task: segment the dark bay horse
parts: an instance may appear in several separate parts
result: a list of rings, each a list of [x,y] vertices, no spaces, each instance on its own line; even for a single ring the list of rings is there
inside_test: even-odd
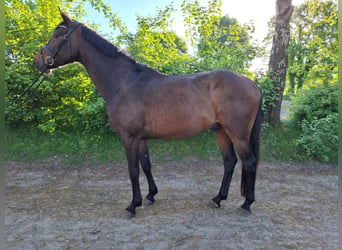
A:
[[[60,10],[63,21],[56,28],[50,41],[42,47],[39,54],[34,58],[34,65],[39,71],[49,73],[51,69],[75,62],[79,62],[85,67],[97,89],[105,100],[111,127],[120,135],[127,159],[130,179],[132,184],[133,199],[127,210],[134,216],[137,208],[142,202],[139,180],[139,160],[147,179],[149,187],[149,192],[146,198],[153,203],[158,190],[151,172],[151,165],[146,140],[157,138],[169,140],[187,138],[201,133],[211,128],[215,131],[219,147],[222,153],[224,164],[224,174],[219,194],[212,199],[215,205],[219,208],[221,200],[226,200],[235,165],[237,161],[236,151],[242,162],[241,193],[245,198],[242,208],[250,211],[250,206],[255,200],[254,192],[259,153],[262,93],[258,87],[249,79],[229,71],[223,70],[188,75],[172,76],[162,74],[148,67],[138,63],[86,26],[71,19]]]

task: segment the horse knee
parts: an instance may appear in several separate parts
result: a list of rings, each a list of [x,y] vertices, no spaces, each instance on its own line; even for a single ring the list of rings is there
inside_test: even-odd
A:
[[[237,162],[237,158],[234,154],[234,156],[226,157],[224,160],[224,165],[225,167],[234,169],[235,166]]]

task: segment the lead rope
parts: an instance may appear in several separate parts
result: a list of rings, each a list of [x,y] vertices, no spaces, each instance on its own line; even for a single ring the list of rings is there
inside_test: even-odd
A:
[[[29,92],[32,87],[37,83],[39,79],[43,74],[43,73],[45,70],[38,75],[33,82],[25,91],[19,98],[7,105],[6,104],[6,108],[10,107],[16,104],[17,104],[15,108],[14,106],[6,115],[7,116],[16,110],[28,101],[28,100],[36,91],[45,79],[46,79],[47,75],[45,75],[34,89],[30,92]],[[28,95],[25,99],[21,101],[21,100],[27,93]]]

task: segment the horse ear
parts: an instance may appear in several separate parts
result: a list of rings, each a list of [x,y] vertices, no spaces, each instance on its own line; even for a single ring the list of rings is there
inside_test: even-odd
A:
[[[64,22],[68,24],[72,23],[72,19],[66,14],[60,9],[62,8],[59,8],[59,11],[62,17]]]

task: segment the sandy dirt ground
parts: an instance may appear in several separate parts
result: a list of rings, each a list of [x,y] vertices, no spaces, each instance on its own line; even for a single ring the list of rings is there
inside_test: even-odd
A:
[[[338,249],[338,232],[337,228],[338,206],[338,186],[337,167],[329,165],[261,163],[258,170],[256,189],[256,201],[252,206],[252,214],[246,214],[238,207],[245,201],[240,195],[240,183],[241,165],[237,165],[233,178],[228,198],[219,209],[210,207],[207,202],[218,193],[223,173],[223,167],[220,161],[201,162],[195,159],[188,159],[181,162],[154,163],[153,171],[159,190],[155,204],[143,206],[137,209],[137,216],[131,219],[125,218],[125,209],[131,199],[131,189],[126,163],[97,165],[92,167],[74,166],[66,166],[57,161],[48,161],[36,163],[22,163],[8,162],[6,168],[6,211],[7,249],[174,249]],[[140,180],[144,197],[148,189],[146,179],[142,175]]]

